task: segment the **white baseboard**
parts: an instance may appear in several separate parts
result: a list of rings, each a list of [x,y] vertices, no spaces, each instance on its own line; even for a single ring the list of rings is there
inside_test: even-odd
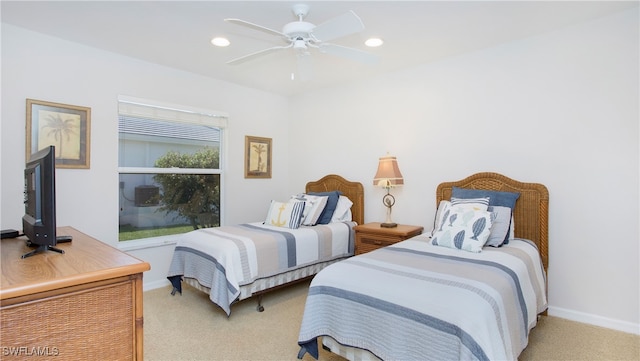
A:
[[[600,316],[557,307],[549,306],[548,311],[549,315],[574,321],[612,329],[633,334],[640,335],[640,324],[635,324],[630,322],[613,319]]]
[[[159,288],[165,287],[171,285],[171,284],[168,279],[162,279],[164,280],[160,280],[149,282],[144,282],[143,285],[143,291],[147,291]]]

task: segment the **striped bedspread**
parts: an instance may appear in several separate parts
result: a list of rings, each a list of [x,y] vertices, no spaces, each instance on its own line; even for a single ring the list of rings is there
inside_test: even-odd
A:
[[[310,286],[298,340],[301,347],[299,359],[307,352],[318,358],[317,337],[329,336],[340,344],[366,350],[382,360],[515,360],[528,343],[529,331],[536,325],[537,315],[547,309],[546,278],[537,250],[532,242],[517,239],[500,248],[485,247],[480,254],[431,245],[424,234],[394,245],[348,259],[329,266],[316,275]]]
[[[167,277],[176,289],[180,290],[182,277],[194,278],[201,285],[210,289],[210,299],[229,315],[231,303],[240,297],[240,286],[248,285],[255,281],[316,263],[353,255],[354,251],[352,221],[292,229],[264,225],[260,223],[252,223],[201,229],[184,234],[177,243]]]

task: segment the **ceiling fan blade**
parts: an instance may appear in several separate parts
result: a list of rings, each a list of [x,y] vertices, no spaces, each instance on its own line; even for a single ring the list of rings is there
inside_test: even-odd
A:
[[[340,45],[323,43],[318,46],[320,52],[341,57],[361,62],[367,64],[373,64],[377,62],[378,58],[376,55],[357,49],[341,46]]]
[[[268,54],[272,52],[290,48],[292,46],[290,45],[288,46],[278,46],[262,50],[242,56],[243,57],[236,58],[226,62],[226,64],[233,65],[239,64],[253,59],[260,56]]]
[[[231,18],[226,18],[228,19],[224,19],[224,21],[235,24],[247,27],[274,35],[282,36],[285,37],[285,36],[282,32],[278,31],[259,25],[239,19]]]
[[[364,30],[364,25],[360,18],[352,10],[346,13],[333,18],[316,26],[311,32],[314,38],[319,41],[327,41],[335,39],[359,32]]]

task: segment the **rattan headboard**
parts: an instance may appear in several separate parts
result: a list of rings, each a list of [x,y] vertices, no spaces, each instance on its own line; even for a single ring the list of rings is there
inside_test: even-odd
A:
[[[436,189],[436,206],[443,200],[449,200],[451,196],[453,187],[512,192],[520,193],[514,210],[515,236],[519,238],[529,239],[537,244],[545,270],[548,266],[548,208],[549,196],[547,188],[543,185],[538,183],[526,183],[517,181],[497,173],[484,172],[475,174],[458,181],[441,183]]]
[[[316,181],[308,182],[306,185],[306,192],[324,192],[337,190],[350,199],[353,203],[351,208],[353,221],[357,222],[358,225],[364,224],[364,189],[362,184],[358,182],[351,182],[338,175],[330,174]]]

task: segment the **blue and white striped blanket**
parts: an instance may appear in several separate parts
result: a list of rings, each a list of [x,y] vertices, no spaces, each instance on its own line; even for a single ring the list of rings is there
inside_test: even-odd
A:
[[[329,336],[340,344],[366,350],[383,360],[515,360],[527,344],[529,332],[537,323],[537,315],[547,309],[546,288],[546,277],[537,249],[532,242],[517,239],[500,248],[486,247],[480,254],[431,245],[426,235],[421,235],[394,245],[348,259],[329,266],[316,275],[310,287],[298,340],[301,349],[299,358],[307,352],[317,358],[317,337]]]
[[[176,246],[167,277],[179,291],[182,277],[193,278],[201,285],[210,290],[209,295],[211,300],[218,305],[229,315],[231,303],[240,298],[242,286],[248,285],[259,279],[263,279],[311,265],[353,255],[354,251],[353,232],[354,222],[338,222],[325,225],[292,229],[265,225],[261,223],[252,223],[201,229],[181,235]],[[245,289],[246,297],[251,296],[251,290]]]

